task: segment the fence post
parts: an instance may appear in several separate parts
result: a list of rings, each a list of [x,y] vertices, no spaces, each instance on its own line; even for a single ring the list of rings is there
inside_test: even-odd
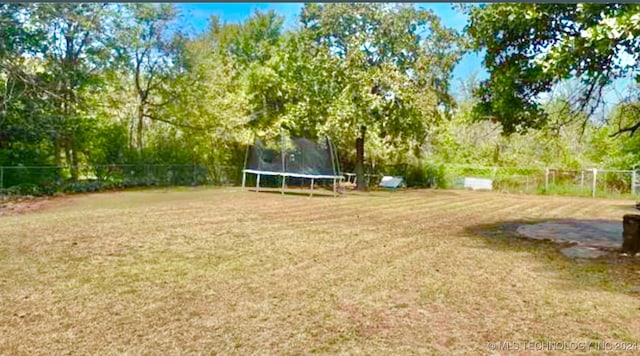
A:
[[[636,193],[636,169],[632,170],[631,188],[632,195],[635,195]]]
[[[584,169],[582,169],[581,172],[581,191],[585,190],[584,189]]]
[[[548,193],[549,187],[549,168],[546,168],[545,171],[545,192]]]
[[[597,175],[597,168],[593,168],[593,174],[592,191],[592,197],[594,198],[596,197],[596,193]]]
[[[3,168],[4,167],[0,166],[0,189],[3,189],[4,188],[3,181],[3,176],[4,178],[3,172]]]

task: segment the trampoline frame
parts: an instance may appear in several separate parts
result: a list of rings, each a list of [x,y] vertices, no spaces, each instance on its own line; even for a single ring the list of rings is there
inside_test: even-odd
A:
[[[242,188],[243,190],[247,189],[246,184],[246,178],[247,174],[253,174],[257,175],[255,188],[258,193],[260,190],[260,178],[262,175],[269,176],[278,176],[282,177],[282,187],[279,189],[282,195],[285,191],[294,192],[298,192],[302,191],[298,189],[294,190],[284,188],[286,187],[286,177],[311,179],[309,194],[313,197],[314,191],[314,184],[316,180],[328,179],[333,181],[333,197],[337,196],[337,185],[344,180],[344,176],[339,174],[339,164],[337,161],[336,150],[328,136],[326,138],[328,143],[329,153],[331,156],[331,161],[334,174],[333,175],[311,174],[271,171],[251,169],[246,169],[249,148],[248,146],[245,156],[245,160],[242,178]],[[266,191],[270,189],[261,188]],[[283,160],[283,168],[284,166],[284,158]]]
[[[295,173],[283,172],[264,171],[248,169],[243,169],[242,188],[246,190],[246,174],[254,174],[257,176],[256,181],[256,187],[255,185],[256,192],[260,192],[260,179],[261,175],[276,176],[282,177],[282,185],[280,189],[281,194],[283,194],[287,191],[297,192],[301,190],[293,190],[285,188],[287,177],[304,178],[311,179],[309,194],[313,197],[315,180],[324,179],[329,179],[333,180],[333,195],[337,197],[337,184],[343,180],[344,176],[332,175],[315,175]]]

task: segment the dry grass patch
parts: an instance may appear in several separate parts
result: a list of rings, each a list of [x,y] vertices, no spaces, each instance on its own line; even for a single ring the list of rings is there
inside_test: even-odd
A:
[[[484,237],[473,230],[480,226],[521,219],[554,218],[598,218],[621,219],[626,201],[445,191],[403,191],[325,198],[243,192],[238,189],[177,189],[74,196],[61,205],[50,205],[37,213],[0,218],[0,349],[10,353],[140,353],[332,353],[341,352],[374,354],[437,353],[486,353],[488,341],[526,340],[533,341],[634,341],[640,337],[639,300],[629,289],[640,284],[637,264],[627,260],[584,262],[568,261],[550,245],[517,240],[504,236]]]

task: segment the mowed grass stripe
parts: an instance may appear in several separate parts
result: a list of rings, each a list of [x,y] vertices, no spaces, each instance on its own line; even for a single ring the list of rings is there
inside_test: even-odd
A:
[[[280,212],[273,212],[270,208],[260,211],[271,218],[277,218],[285,216],[303,223],[311,218],[315,220],[327,220],[329,216],[341,216],[344,214],[356,214],[362,217],[369,217],[374,216],[379,213],[402,211],[408,208],[427,211],[438,210],[444,207],[456,208],[458,206],[466,206],[477,203],[479,204],[485,201],[484,197],[478,196],[463,202],[452,202],[452,197],[444,196],[448,199],[442,199],[442,197],[432,196],[424,194],[419,196],[381,197],[376,197],[371,199],[365,203],[358,204],[358,200],[354,201],[346,201],[353,198],[362,200],[362,196],[349,196],[341,198],[343,203],[337,206],[329,205],[324,209],[315,209],[318,203],[311,202],[301,205],[306,209],[301,209],[300,205],[286,206]],[[313,210],[313,214],[308,213],[309,210]],[[325,208],[321,205],[319,208]]]
[[[397,211],[380,216],[378,221],[392,223],[402,222],[400,218],[404,218],[406,222],[410,222],[419,226],[436,226],[445,225],[453,229],[459,228],[465,226],[469,223],[469,219],[478,216],[478,212],[484,211],[489,212],[493,215],[498,215],[503,211],[511,211],[513,210],[521,212],[520,208],[529,205],[525,202],[521,202],[516,205],[497,205],[501,208],[494,207],[495,202],[489,202],[485,199],[480,199],[473,201],[465,201],[464,203],[458,204],[454,214],[448,209],[438,209],[434,211],[425,212],[424,214],[416,213],[407,214],[407,212]],[[453,205],[446,205],[450,207]]]
[[[284,222],[288,225],[296,228],[302,225],[309,225],[310,223],[323,222],[327,223],[336,222],[348,221],[359,216],[361,218],[372,217],[382,213],[381,206],[386,210],[393,211],[400,207],[405,207],[414,202],[418,202],[421,198],[414,198],[408,201],[399,201],[391,202],[387,201],[387,204],[378,203],[378,205],[370,204],[364,201],[359,197],[355,197],[356,199],[349,201],[352,197],[345,197],[344,202],[351,204],[337,208],[333,206],[326,206],[328,207],[306,204],[303,209],[297,206],[285,207],[279,212],[262,212],[261,217],[266,221],[279,221]]]
[[[494,340],[579,338],[613,340],[640,336],[635,313],[640,305],[635,298],[589,280],[575,279],[565,258],[519,249],[495,248],[466,228],[484,223],[515,219],[556,210],[554,214],[579,215],[586,204],[606,210],[599,216],[614,216],[620,211],[611,208],[624,202],[466,192],[409,191],[383,196],[350,195],[336,199],[213,190],[124,194],[126,205],[118,208],[118,197],[99,194],[64,207],[59,216],[53,207],[30,219],[30,215],[9,218],[31,224],[0,228],[12,237],[0,240],[2,266],[0,270],[0,349],[13,353],[75,352],[86,353],[313,353],[420,354],[487,353],[486,342]]]

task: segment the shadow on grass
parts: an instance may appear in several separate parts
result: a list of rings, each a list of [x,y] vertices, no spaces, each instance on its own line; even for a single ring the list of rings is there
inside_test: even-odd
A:
[[[634,214],[632,213],[640,214],[640,210],[636,209],[636,203],[630,201],[629,204],[620,204],[612,205],[612,207],[617,208],[624,209],[628,209],[629,212],[627,213]]]
[[[311,190],[302,190],[304,189],[297,190],[289,188],[285,190],[283,195],[282,191],[278,188],[262,188],[258,191],[254,188],[244,188],[248,192],[262,194],[271,194],[291,196],[304,196],[312,198],[337,198],[341,196],[341,194],[334,195],[333,191],[321,189],[314,189],[312,197],[310,194]]]
[[[496,222],[498,223],[476,225],[465,228],[467,232],[482,239],[486,248],[499,251],[514,252],[527,252],[544,265],[550,271],[567,273],[581,286],[586,289],[595,288],[615,292],[630,294],[640,297],[640,274],[637,270],[640,266],[640,257],[626,256],[621,253],[621,248],[606,248],[604,254],[598,257],[590,258],[570,258],[561,253],[561,249],[576,246],[575,242],[558,242],[550,239],[544,240],[529,238],[518,233],[517,229],[521,226],[545,222],[569,221],[573,219],[525,219]],[[607,220],[599,220],[605,222],[619,222]]]

